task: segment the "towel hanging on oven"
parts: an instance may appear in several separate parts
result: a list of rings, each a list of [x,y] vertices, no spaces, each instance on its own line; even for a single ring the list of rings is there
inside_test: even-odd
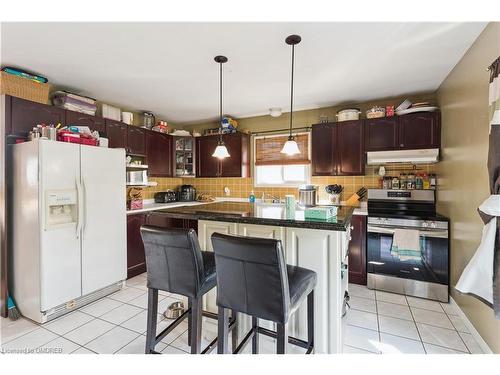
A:
[[[391,255],[397,258],[402,261],[408,261],[413,260],[420,261],[422,256],[420,241],[420,233],[418,230],[408,229],[395,229],[391,249]]]

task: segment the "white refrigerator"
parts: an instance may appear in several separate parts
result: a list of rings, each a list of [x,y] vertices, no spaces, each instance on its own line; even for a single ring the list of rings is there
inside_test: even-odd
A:
[[[89,146],[44,140],[38,140],[10,146],[12,154],[11,185],[11,232],[12,236],[10,278],[9,286],[22,315],[40,323],[45,322],[120,289],[126,277],[126,201],[125,150]]]

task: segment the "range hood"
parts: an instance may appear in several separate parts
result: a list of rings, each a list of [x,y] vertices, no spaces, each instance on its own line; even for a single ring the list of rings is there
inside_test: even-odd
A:
[[[367,152],[367,165],[377,165],[393,163],[422,164],[427,164],[439,162],[439,148],[433,149],[402,150],[390,151],[383,151]]]

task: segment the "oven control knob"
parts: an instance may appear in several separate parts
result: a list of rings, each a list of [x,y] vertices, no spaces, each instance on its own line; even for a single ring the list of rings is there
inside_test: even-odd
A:
[[[431,222],[430,225],[431,228],[436,228],[437,226],[436,222]]]
[[[427,222],[423,222],[422,225],[422,227],[426,228],[429,227],[429,223]]]

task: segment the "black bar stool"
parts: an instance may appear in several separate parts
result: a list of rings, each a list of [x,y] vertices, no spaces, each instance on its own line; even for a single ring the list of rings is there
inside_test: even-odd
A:
[[[202,296],[216,286],[216,275],[214,253],[201,251],[196,233],[193,229],[171,229],[148,226],[142,226],[141,231],[146,257],[148,297],[147,327],[145,353],[155,353],[155,346],[160,341],[187,317],[188,321],[188,344],[190,345],[192,354],[201,353],[202,324],[202,316],[217,319],[217,314],[202,311]],[[156,336],[158,304],[158,290],[179,294],[188,297],[188,309],[168,327]],[[208,353],[214,349],[217,338],[215,338],[202,353]],[[231,318],[231,330],[234,326],[235,318]]]
[[[304,268],[286,265],[281,240],[268,239],[236,236],[214,233],[211,238],[214,251],[217,270],[217,300],[219,320],[218,327],[218,354],[228,353],[228,344],[227,340],[229,327],[228,314],[228,309],[250,315],[252,319],[252,327],[240,344],[232,353],[238,354],[242,350],[250,338],[252,338],[252,354],[258,353],[258,335],[263,334],[277,339],[277,354],[285,354],[287,342],[307,349],[307,355],[314,351],[314,291],[317,281],[317,276],[315,272]],[[307,295],[307,341],[288,336],[287,327],[288,319],[300,305]],[[277,324],[277,332],[259,327],[258,319],[270,320]]]

